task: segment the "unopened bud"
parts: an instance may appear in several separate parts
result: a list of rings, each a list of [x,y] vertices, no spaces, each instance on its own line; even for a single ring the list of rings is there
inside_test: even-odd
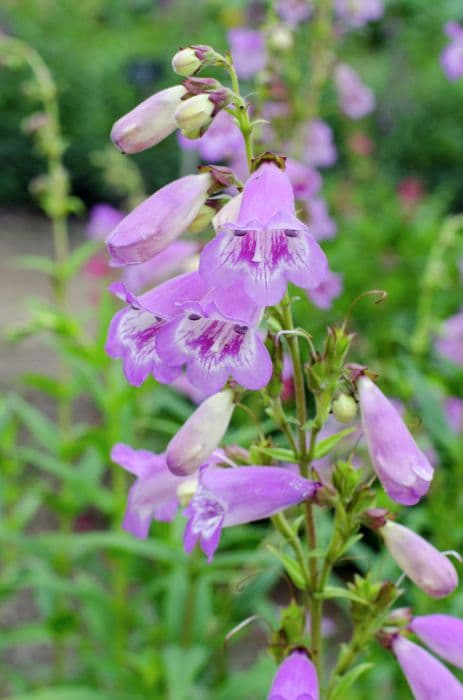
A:
[[[346,394],[340,394],[332,403],[332,410],[335,417],[340,423],[350,423],[355,417],[357,413],[357,405],[354,399],[350,396]]]
[[[151,96],[117,121],[113,126],[111,132],[111,138],[114,144],[124,153],[137,153],[157,144],[175,130],[177,126],[174,116],[175,111],[186,93],[186,89],[182,84],[161,91]]]
[[[226,389],[209,397],[199,406],[171,440],[166,451],[166,460],[168,468],[178,476],[185,476],[194,472],[209,459],[212,453],[219,445],[228,427],[234,408],[233,393],[230,389]]]
[[[211,122],[214,115],[215,106],[209,95],[205,94],[200,94],[187,99],[179,105],[175,112],[175,120],[185,137],[192,139],[200,138]]]
[[[271,48],[282,51],[287,51],[292,48],[294,43],[294,39],[292,31],[287,27],[283,25],[279,25],[273,29],[271,34],[269,38],[269,44]]]
[[[195,74],[200,69],[204,62],[196,55],[196,51],[191,47],[188,48],[182,49],[175,54],[172,61],[172,67],[175,73],[184,77],[188,77]]]
[[[191,478],[193,479],[188,479],[179,484],[177,488],[177,497],[181,507],[185,507],[189,504],[193,497],[197,488],[198,480],[197,478]]]
[[[189,232],[194,234],[199,233],[205,230],[210,224],[213,218],[216,213],[216,209],[208,204],[204,204],[201,208],[196,217],[193,221],[188,228]]]

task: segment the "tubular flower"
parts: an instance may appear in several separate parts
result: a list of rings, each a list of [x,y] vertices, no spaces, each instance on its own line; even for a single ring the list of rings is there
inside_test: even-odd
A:
[[[137,477],[129,491],[126,510],[123,523],[123,528],[138,538],[143,539],[147,537],[152,520],[169,521],[175,517],[179,506],[177,491],[180,485],[191,480],[174,476],[167,467],[165,455],[158,455],[146,450],[136,450],[125,444],[119,443],[114,446],[111,453],[111,459],[129,472]]]
[[[268,700],[319,700],[319,687],[316,669],[304,650],[295,650],[281,663],[273,681]]]
[[[137,153],[155,145],[172,133],[178,127],[174,118],[174,113],[187,91],[184,86],[178,85],[166,89],[154,94],[118,120],[112,127],[111,138],[114,144],[124,153]]]
[[[244,80],[250,79],[257,73],[265,68],[267,63],[267,56],[265,46],[265,40],[263,34],[258,31],[244,27],[238,27],[228,31],[228,38],[235,68],[238,76]]]
[[[423,538],[404,526],[394,522],[388,521],[380,530],[390,554],[404,572],[420,589],[433,598],[440,598],[448,595],[458,586],[458,578],[456,570],[447,557]]]
[[[326,257],[321,249],[309,233],[307,228],[296,216],[293,190],[288,175],[272,163],[264,163],[246,182],[237,222],[223,225],[215,239],[208,243],[200,257],[200,273],[211,286],[222,288],[236,283],[242,285],[247,294],[260,306],[270,306],[278,303],[285,293],[288,281],[307,289],[314,289],[324,280],[328,267]]]
[[[403,636],[397,636],[392,643],[392,649],[400,665],[414,696],[415,700],[463,700],[463,686],[449,670],[429,653]]]
[[[309,216],[309,229],[316,241],[331,239],[336,236],[337,228],[336,222],[331,218],[326,201],[321,197],[316,197],[311,199],[307,203],[307,208]]]
[[[95,205],[91,208],[85,232],[90,239],[104,239],[120,222],[125,217],[125,213],[108,204],[101,203]]]
[[[110,288],[113,293],[130,305],[116,313],[110,324],[106,346],[106,352],[113,358],[122,358],[125,377],[131,385],[140,386],[151,373],[159,382],[170,382],[180,373],[180,369],[164,363],[159,356],[157,345],[159,332],[172,317],[181,312],[177,304],[199,298],[205,291],[205,285],[196,273],[188,273],[168,281],[138,297],[129,292],[122,283],[115,283]]]
[[[439,336],[435,342],[435,348],[440,354],[460,367],[463,366],[463,308],[458,313],[444,321]]]
[[[463,27],[455,22],[448,22],[444,27],[444,31],[451,41],[444,49],[440,59],[443,70],[448,79],[453,81],[463,76]]]
[[[184,476],[193,473],[205,462],[219,445],[228,427],[234,409],[233,398],[233,393],[230,388],[209,397],[199,406],[171,440],[167,448],[166,455],[167,466],[175,475]]]
[[[303,159],[306,164],[313,167],[330,167],[337,161],[337,151],[333,141],[333,133],[331,127],[325,122],[321,120],[312,120],[305,125],[304,130],[304,148]]]
[[[358,384],[362,424],[372,464],[385,490],[392,499],[404,505],[414,505],[426,494],[433,476],[433,469],[427,458],[417,445],[396,409],[375,384],[368,377],[364,376],[359,379]]]
[[[291,182],[293,189],[295,198],[302,201],[307,201],[314,197],[320,189],[322,184],[322,179],[319,173],[311,167],[289,158],[286,163],[286,172]]]
[[[120,223],[112,232],[106,241],[113,263],[125,265],[145,262],[162,251],[185,231],[194,220],[208,196],[208,191],[213,183],[213,178],[208,172],[195,175],[188,175],[170,183],[159,190],[139,205],[127,216]]]
[[[199,483],[192,501],[183,513],[188,519],[184,535],[184,544],[186,552],[191,552],[198,540],[210,563],[219,543],[222,528],[251,522],[267,518],[285,508],[314,497],[320,485],[316,482],[307,480],[284,468],[260,466],[229,468],[204,467],[200,470]]]
[[[314,9],[313,4],[313,0],[278,0],[277,5],[277,11],[280,17],[291,26],[296,26],[310,17]]]
[[[443,658],[446,661],[460,668],[463,668],[463,620],[448,615],[440,614],[433,614],[415,617],[409,625],[409,627],[419,638],[427,646],[436,654]]]
[[[157,255],[143,263],[128,266],[123,269],[122,280],[128,289],[135,294],[139,293],[149,285],[154,285],[159,284],[175,274],[179,274],[192,270],[199,252],[199,244],[190,240],[179,240],[174,242]]]
[[[370,21],[380,20],[384,13],[384,6],[382,0],[336,0],[335,5],[335,9],[338,16],[347,26],[354,28],[358,28],[363,26]]]
[[[342,111],[350,118],[356,120],[364,117],[375,109],[375,96],[371,89],[363,83],[357,73],[349,66],[345,64],[339,64],[335,70],[335,82]]]
[[[342,276],[336,273],[329,271],[327,276],[323,282],[315,289],[308,292],[310,300],[319,308],[326,310],[331,308],[333,300],[340,296],[343,287],[342,280]]]
[[[257,332],[261,312],[244,293],[240,287],[231,287],[217,300],[215,290],[205,295],[196,303],[183,304],[182,313],[160,329],[157,348],[161,358],[168,364],[175,367],[186,366],[187,377],[192,385],[209,395],[219,391],[225,384],[230,375],[240,384],[249,389],[257,390],[264,387],[271,378],[272,366],[269,354]]]

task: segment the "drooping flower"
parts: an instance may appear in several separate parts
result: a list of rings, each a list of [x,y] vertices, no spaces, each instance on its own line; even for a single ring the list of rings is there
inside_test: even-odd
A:
[[[448,558],[423,538],[406,527],[389,520],[381,529],[385,543],[392,557],[408,577],[421,589],[430,596],[434,598],[440,598],[448,595],[458,586],[458,578],[456,570]]]
[[[435,349],[443,356],[459,366],[463,366],[463,309],[456,314],[443,322],[438,338],[435,341]]]
[[[241,287],[235,286],[228,288],[218,299],[215,289],[204,296],[198,303],[184,304],[180,315],[162,327],[159,332],[157,348],[161,358],[167,363],[175,367],[186,366],[187,377],[192,384],[208,395],[215,393],[223,387],[230,375],[240,384],[249,389],[256,390],[264,387],[271,378],[272,366],[269,354],[257,331],[261,313]]]
[[[117,443],[111,451],[111,459],[129,472],[137,477],[128,494],[126,510],[123,523],[123,528],[138,538],[143,539],[147,537],[152,520],[169,521],[175,517],[179,506],[177,491],[180,485],[185,483],[188,479],[175,476],[167,468],[165,454],[158,455],[146,450],[136,450],[128,445]]]
[[[228,39],[235,69],[239,77],[245,80],[251,79],[254,75],[265,68],[267,63],[267,55],[265,45],[265,40],[263,34],[259,31],[244,27],[238,27],[228,31]]]
[[[450,42],[444,49],[441,55],[441,65],[448,80],[455,80],[459,78],[463,75],[463,27],[455,22],[449,22],[444,27],[445,34],[450,38]]]
[[[213,178],[208,172],[195,175],[188,175],[170,183],[159,190],[143,202],[121,221],[108,237],[107,244],[110,255],[115,263],[123,265],[141,263],[152,258],[163,250],[184,232],[193,221],[207,198],[209,190],[213,183]]]
[[[286,162],[286,173],[289,178],[293,188],[295,198],[305,202],[314,197],[320,190],[322,183],[322,179],[319,173],[314,169],[293,159],[288,158]]]
[[[178,139],[181,147],[185,150],[197,150],[201,158],[208,163],[215,163],[230,159],[234,156],[237,150],[244,150],[244,145],[243,136],[234,119],[228,112],[222,110],[217,113],[209,127],[202,137],[198,139],[188,139],[180,133]]]
[[[295,26],[300,23],[310,18],[313,12],[313,0],[278,0],[277,5],[277,11],[280,17],[291,26]]]
[[[266,518],[290,506],[308,499],[313,499],[319,487],[318,483],[303,478],[284,468],[260,466],[228,468],[209,467],[200,469],[199,483],[192,501],[184,512],[188,520],[185,530],[184,539],[185,550],[191,553],[198,540],[210,563],[219,543],[222,528],[247,523]]]
[[[441,614],[432,614],[430,615],[420,616],[414,617],[409,625],[409,629],[413,631],[426,646],[446,661],[460,668],[463,668],[463,620],[449,615]]]
[[[463,686],[449,670],[429,653],[416,644],[410,641],[403,636],[397,636],[392,642],[392,649],[400,665],[414,696],[415,700],[463,700]]]
[[[297,649],[289,654],[286,658],[280,665],[273,681],[268,700],[319,700],[319,687],[316,669],[305,651],[301,649]]]
[[[100,239],[104,240],[110,233],[123,219],[127,214],[106,203],[101,203],[93,206],[90,210],[85,232],[88,237],[92,239]]]
[[[308,292],[308,295],[311,301],[318,307],[325,310],[331,308],[333,300],[340,296],[343,287],[342,276],[329,270],[327,276],[325,279],[317,288]]]
[[[373,466],[385,490],[392,499],[404,505],[414,505],[427,493],[433,476],[433,469],[427,458],[417,445],[396,409],[375,384],[367,376],[362,376],[358,382],[362,426]]]
[[[207,244],[200,257],[200,273],[211,287],[225,288],[234,284],[242,285],[246,293],[260,306],[270,306],[278,303],[284,295],[289,281],[306,289],[312,289],[318,286],[325,277],[328,269],[326,257],[321,249],[309,233],[306,225],[296,218],[294,196],[288,175],[273,163],[263,163],[245,184],[239,214],[236,222],[223,225],[215,238]]]
[[[162,361],[158,353],[157,338],[160,330],[181,311],[179,304],[199,298],[204,294],[207,288],[197,273],[188,273],[168,281],[138,297],[129,292],[121,282],[111,285],[111,291],[129,305],[125,308],[118,311],[112,320],[109,328],[106,350],[111,357],[122,359],[124,372],[127,381],[135,386],[140,386],[151,373],[159,382],[171,382],[180,372],[180,368],[168,364]]]
[[[190,240],[179,240],[175,241],[159,254],[143,263],[131,265],[123,268],[122,280],[129,291],[136,295],[149,286],[153,286],[161,283],[172,276],[187,272],[192,269],[199,250],[199,244]]]
[[[115,145],[124,153],[137,153],[155,145],[172,133],[178,127],[174,118],[175,111],[180,104],[187,91],[183,84],[166,89],[154,94],[118,120],[112,127],[111,138]]]
[[[372,112],[375,108],[375,96],[371,89],[362,82],[359,76],[351,67],[346,64],[337,64],[334,75],[335,83],[342,111],[351,119],[360,119]]]
[[[336,14],[348,27],[357,28],[364,26],[367,22],[380,20],[384,13],[384,7],[383,0],[336,0],[335,5]]]
[[[304,150],[302,156],[305,163],[310,166],[315,167],[330,167],[337,161],[337,151],[333,141],[333,133],[331,128],[326,122],[317,119],[310,122],[304,127]]]
[[[336,223],[329,213],[326,201],[321,197],[314,197],[307,202],[307,208],[309,216],[309,231],[316,241],[326,240],[334,238],[337,231],[337,227]]]
[[[229,388],[207,398],[192,414],[169,443],[166,452],[167,467],[178,476],[185,476],[194,472],[203,465],[220,443],[227,430],[234,408],[233,393]]]

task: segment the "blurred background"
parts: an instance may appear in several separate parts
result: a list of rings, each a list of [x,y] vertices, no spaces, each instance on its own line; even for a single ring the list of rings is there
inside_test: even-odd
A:
[[[175,134],[145,153],[122,157],[110,143],[109,134],[115,120],[149,95],[178,81],[170,66],[177,48],[196,43],[226,50],[228,32],[237,27],[262,28],[276,12],[263,0],[3,0],[0,9],[0,33],[23,42],[39,53],[55,82],[62,137],[59,147],[64,166],[65,208],[57,213],[43,177],[51,147],[36,139],[40,97],[27,64],[0,53],[1,270],[0,421],[1,488],[0,651],[2,658],[0,697],[18,700],[135,700],[145,698],[176,700],[256,700],[264,697],[275,665],[263,649],[269,633],[262,622],[224,646],[225,634],[250,615],[273,621],[289,595],[279,564],[258,543],[268,535],[264,524],[228,532],[213,567],[207,567],[199,556],[185,557],[181,545],[182,521],[155,524],[146,543],[130,539],[120,527],[129,480],[109,459],[110,447],[119,440],[160,451],[192,410],[191,398],[151,382],[136,390],[125,382],[119,364],[108,359],[103,349],[108,322],[117,307],[105,291],[110,277],[102,247],[88,231],[93,207],[102,203],[123,211],[199,163],[198,152],[182,149]],[[331,126],[339,159],[324,175],[323,191],[336,232],[323,243],[333,269],[342,276],[343,288],[324,308],[306,303],[299,307],[299,318],[320,346],[327,324],[341,320],[353,298],[370,289],[387,289],[388,299],[377,307],[365,300],[358,305],[351,324],[358,335],[353,359],[381,372],[383,388],[403,402],[409,420],[440,467],[430,498],[407,515],[408,522],[444,549],[463,548],[460,487],[463,468],[463,342],[450,358],[436,349],[436,337],[446,335],[445,321],[462,307],[463,244],[458,216],[463,207],[463,79],[448,80],[439,59],[449,40],[443,29],[447,21],[463,22],[462,0],[386,0],[384,17],[339,35],[339,58],[356,68],[375,95],[376,109],[361,121],[349,121],[339,109],[332,84],[326,83],[317,114]],[[347,698],[410,697],[392,659],[379,647],[371,656],[376,666]],[[312,43],[310,20],[290,29],[291,43],[285,50],[284,65],[305,68]],[[404,601],[422,611],[463,614],[462,593],[438,606],[413,590]],[[347,633],[344,610],[332,608],[325,629],[335,648]],[[65,265],[56,256],[52,230],[63,219],[69,224],[70,248]],[[244,413],[236,418],[226,440],[232,445],[257,438]],[[357,557],[371,557],[380,575],[398,576],[392,565],[370,541]],[[244,93],[261,95],[267,77],[258,74],[245,83]],[[453,398],[453,424],[446,409]]]

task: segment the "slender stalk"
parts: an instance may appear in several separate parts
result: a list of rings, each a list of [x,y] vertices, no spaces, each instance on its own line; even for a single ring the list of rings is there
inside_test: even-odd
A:
[[[252,125],[250,120],[246,102],[241,96],[238,77],[231,58],[227,62],[226,66],[230,76],[233,91],[236,95],[238,99],[239,105],[235,113],[241,131],[243,135],[248,165],[249,169],[252,170],[252,163],[254,156],[252,138]]]
[[[303,575],[307,590],[308,591],[311,585],[310,578],[308,573],[305,559],[301,544],[298,538],[293,531],[284,514],[282,512],[272,516],[272,521],[278,530],[289,543],[292,546]]]

